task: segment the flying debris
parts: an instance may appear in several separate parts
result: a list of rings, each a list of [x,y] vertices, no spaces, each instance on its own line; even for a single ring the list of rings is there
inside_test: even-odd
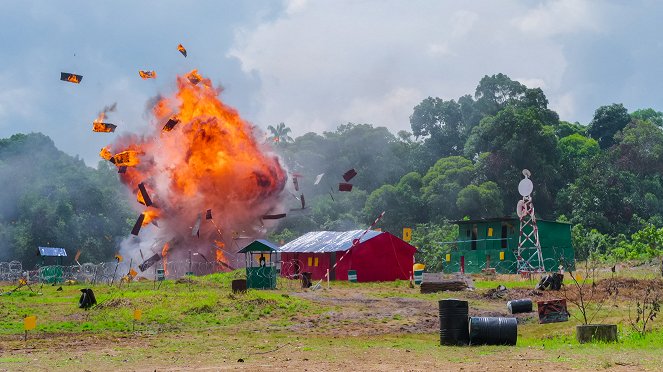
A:
[[[200,227],[201,223],[202,215],[203,214],[199,213],[195,223],[192,229],[192,236],[196,236],[200,237]]]
[[[178,51],[180,51],[182,55],[186,58],[187,56],[187,52],[185,48],[184,48],[182,44],[179,44],[178,47]]]
[[[114,155],[110,160],[112,162],[117,166],[134,166],[139,164],[138,152],[131,150],[127,150]]]
[[[282,213],[280,214],[276,214],[264,215],[263,214],[262,219],[267,220],[280,219],[286,217],[286,213]]]
[[[94,121],[96,122],[93,122],[93,132],[103,132],[107,133],[114,132],[117,127],[116,125],[108,123],[98,122]]]
[[[324,173],[317,175],[315,180],[314,185],[318,185],[319,184],[321,180],[324,175]]]
[[[75,260],[77,263],[79,259],[81,254],[81,250],[78,250],[75,256],[74,260]]]
[[[198,73],[196,69],[195,69],[188,73],[187,76],[188,80],[194,85],[197,85],[202,79],[201,75]]]
[[[343,174],[343,177],[346,182],[348,182],[357,175],[357,173],[354,168],[349,170]]]
[[[73,83],[78,84],[80,83],[83,77],[84,76],[70,73],[61,72],[61,76],[60,80]]]
[[[143,212],[138,218],[131,232],[131,234],[136,236],[138,235],[143,224],[143,222],[145,218],[145,214]]]
[[[153,204],[151,199],[148,194],[144,184],[142,182],[138,184],[138,202],[144,205],[149,207]]]
[[[149,258],[137,267],[140,269],[141,273],[142,272],[154,265],[157,262],[161,260],[161,256],[159,254],[155,254]]]
[[[114,257],[117,261],[119,263],[123,261],[123,256],[121,256],[118,252]]]
[[[167,123],[166,123],[162,129],[163,132],[170,132],[180,121],[179,119],[175,118],[170,118]]]
[[[206,212],[206,220],[212,220],[212,210],[210,209],[209,208]]]
[[[349,183],[339,183],[338,189],[339,191],[350,192],[352,189],[353,185]]]
[[[293,182],[295,190],[295,191],[299,191],[298,179],[297,177],[293,175]]]
[[[126,173],[128,167],[126,166],[119,166],[118,169],[118,173],[123,174],[121,173]]]
[[[153,79],[157,76],[155,71],[153,71],[139,70],[139,74],[142,79]]]
[[[105,159],[106,160],[111,161],[112,157],[113,157],[111,152],[110,151],[107,147],[105,147],[101,149],[99,154],[101,158]]]
[[[302,209],[305,209],[305,201],[304,194],[301,194],[300,199],[302,207]]]

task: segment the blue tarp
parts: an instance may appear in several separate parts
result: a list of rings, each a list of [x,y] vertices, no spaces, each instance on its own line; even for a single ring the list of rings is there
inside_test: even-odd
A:
[[[353,240],[358,238],[365,230],[354,230],[352,231],[342,232],[326,231],[310,232],[280,247],[280,252],[310,252],[315,253],[330,252],[347,251],[352,245]],[[369,230],[360,241],[362,243],[377,236],[383,232]]]
[[[65,257],[68,255],[67,254],[64,248],[46,247],[38,247],[40,256],[47,257]]]

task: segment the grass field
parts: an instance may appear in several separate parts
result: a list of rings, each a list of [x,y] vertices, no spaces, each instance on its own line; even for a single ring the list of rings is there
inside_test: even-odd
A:
[[[99,304],[87,312],[77,307],[82,285],[44,286],[23,287],[9,295],[0,296],[0,370],[16,371],[43,370],[83,371],[122,370],[209,370],[230,369],[271,370],[284,368],[315,371],[324,370],[492,370],[515,368],[526,370],[660,370],[663,363],[663,329],[654,321],[654,329],[645,339],[630,331],[627,313],[635,295],[633,288],[625,288],[618,297],[608,300],[596,318],[598,322],[619,324],[619,343],[578,344],[574,336],[576,321],[540,325],[535,313],[518,314],[518,342],[515,347],[501,346],[443,347],[439,344],[437,300],[453,297],[469,300],[471,316],[508,316],[505,304],[510,297],[519,298],[531,292],[534,284],[514,276],[500,276],[494,280],[475,279],[476,291],[423,294],[403,281],[388,283],[332,283],[331,288],[314,291],[299,289],[295,283],[282,283],[285,289],[232,294],[229,283],[238,273],[226,273],[194,278],[190,281],[166,281],[156,290],[152,282],[124,284],[121,288],[98,285],[93,287]],[[645,268],[619,275],[637,277],[645,286],[661,284]],[[486,291],[503,283],[509,290],[507,299],[486,298]],[[29,332],[27,341],[23,340],[23,318],[27,315],[37,315],[37,328]],[[560,297],[560,293],[545,292],[530,298],[535,300]],[[133,313],[136,308],[142,310],[142,319],[134,324]],[[0,293],[16,288],[5,282]]]

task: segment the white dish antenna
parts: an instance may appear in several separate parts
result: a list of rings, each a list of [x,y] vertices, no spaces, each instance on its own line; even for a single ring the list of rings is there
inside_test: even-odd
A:
[[[531,172],[527,169],[523,169],[522,174],[527,178],[529,178],[531,176]]]
[[[525,204],[523,200],[519,200],[517,204],[517,207],[516,212],[518,217],[521,218],[526,214],[526,212],[525,208],[526,208]]]
[[[522,197],[531,195],[531,194],[533,190],[533,184],[531,180],[527,178],[526,178],[522,180],[521,180],[518,186],[518,191]]]

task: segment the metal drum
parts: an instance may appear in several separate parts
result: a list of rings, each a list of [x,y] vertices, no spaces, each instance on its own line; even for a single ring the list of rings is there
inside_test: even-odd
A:
[[[514,318],[490,317],[471,317],[469,320],[469,341],[471,345],[516,345],[517,339],[517,320]]]
[[[524,313],[533,312],[533,304],[531,299],[520,299],[518,300],[512,300],[507,302],[507,308],[510,314]]]
[[[467,301],[452,299],[439,300],[440,337],[440,341],[441,345],[467,345],[469,341],[468,322],[468,317],[469,307]]]

